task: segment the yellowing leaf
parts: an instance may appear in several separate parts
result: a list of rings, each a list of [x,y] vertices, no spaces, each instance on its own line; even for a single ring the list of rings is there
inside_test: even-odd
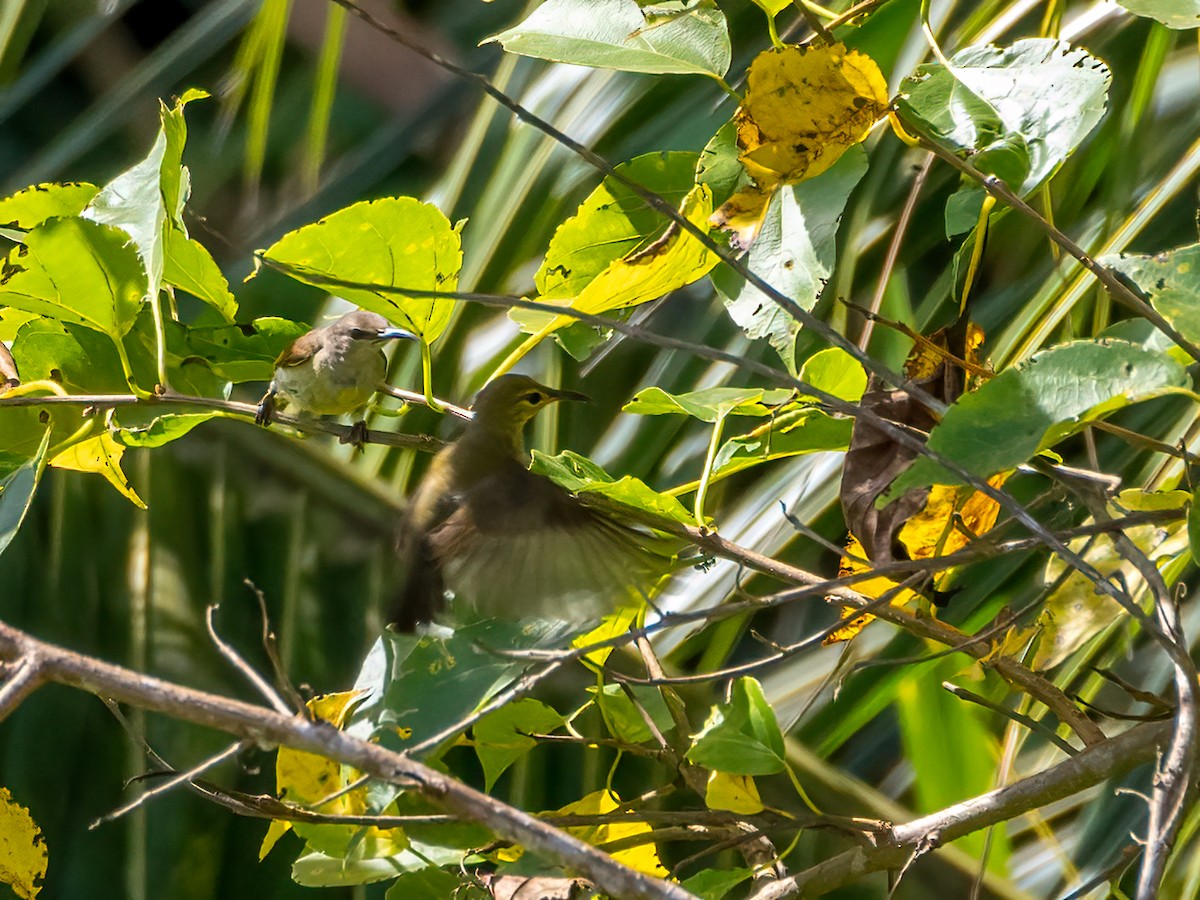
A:
[[[42,887],[39,883],[46,873],[48,861],[47,848],[40,830],[26,809],[14,802],[10,792],[5,788],[0,788],[0,883],[8,884],[17,896],[29,900],[37,896]]]
[[[590,844],[597,846],[637,835],[648,834],[653,830],[647,823],[636,820],[631,813],[629,824],[615,823],[565,829],[570,833]],[[653,840],[648,840],[646,844],[612,853],[613,859],[635,870],[660,878],[666,878],[670,873],[661,863]],[[604,815],[612,812],[620,806],[622,800],[614,793],[607,790],[600,790],[587,795],[580,800],[563,807],[555,812],[564,815]]]
[[[624,606],[605,616],[597,627],[575,638],[572,642],[572,648],[583,648],[625,634],[636,624],[641,624],[644,619],[645,607],[640,605]],[[583,661],[601,669],[614,648],[609,646],[592,651],[583,657]]]
[[[870,614],[858,614],[853,608],[845,608],[842,613],[843,619],[847,620],[843,626],[828,635],[823,642],[823,646],[852,639],[875,617]],[[862,545],[854,535],[849,534],[846,545],[846,555],[842,558],[838,574],[838,578],[871,571],[871,565],[865,561],[865,555]],[[852,584],[851,589],[869,598],[876,599],[897,587],[897,583],[883,576],[879,576]],[[906,588],[897,592],[890,601],[893,606],[901,606],[914,599],[918,595]]]
[[[121,469],[120,462],[126,448],[117,442],[111,434],[105,433],[76,444],[58,454],[50,461],[50,465],[59,468],[103,475],[121,494],[141,509],[147,509],[146,505],[134,489]]]
[[[359,778],[358,772],[317,754],[281,747],[278,752],[276,766],[277,789],[280,799],[301,806],[315,805]],[[315,849],[332,856],[343,855],[361,833],[362,837],[355,845],[356,852],[367,858],[391,856],[408,846],[403,829],[382,829],[371,827],[275,822],[271,825],[260,849],[260,860],[268,853],[278,839],[291,827]],[[340,729],[361,691],[348,691],[315,697],[306,704],[313,716]],[[318,812],[342,815],[365,815],[370,813],[365,786],[320,805]]]
[[[659,298],[670,292],[700,279],[716,265],[718,258],[694,237],[673,224],[659,239],[645,248],[614,261],[588,284],[569,307],[591,315],[638,305]],[[699,228],[707,230],[712,211],[712,192],[706,185],[696,185],[686,196],[680,208],[681,214]],[[551,320],[538,334],[545,336],[576,321],[571,316],[561,315]]]
[[[714,810],[726,810],[741,814],[753,814],[763,811],[764,807],[762,803],[753,776],[731,774],[712,770],[706,786],[705,802],[707,807]]]
[[[792,46],[762,51],[750,66],[746,98],[736,117],[741,162],[760,188],[768,191],[779,184],[810,178],[831,167],[846,149],[864,139],[876,121],[885,114],[888,103],[887,84],[873,59],[840,43],[820,46]]]
[[[998,516],[999,506],[995,500],[966,486],[950,486],[936,485],[931,488],[924,507],[907,521],[899,532],[899,539],[908,551],[909,557],[918,560],[948,555],[965,547],[973,537],[991,530]],[[988,482],[993,487],[1000,488],[1010,473],[1006,472],[992,477]],[[935,579],[935,584],[946,572],[941,572]]]

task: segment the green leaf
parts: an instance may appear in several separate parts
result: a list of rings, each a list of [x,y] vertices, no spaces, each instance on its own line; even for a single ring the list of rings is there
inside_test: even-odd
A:
[[[612,177],[606,177],[580,205],[576,213],[557,228],[535,278],[535,284],[543,301],[572,300],[614,261],[648,244],[667,224],[665,217],[649,207],[641,197]],[[618,172],[677,206],[693,187],[698,155],[690,152],[657,152],[642,155],[615,167]]]
[[[156,297],[163,279],[165,235],[171,230],[181,231],[186,240],[186,230],[181,219],[182,209],[190,191],[190,179],[187,169],[181,164],[186,135],[183,108],[191,100],[208,96],[204,92],[192,90],[185,93],[172,108],[160,103],[160,129],[155,141],[146,157],[103,187],[82,214],[86,218],[99,223],[116,226],[128,234],[136,248],[147,278],[146,297]]]
[[[581,494],[595,494],[619,505],[628,507],[685,524],[694,524],[694,516],[675,498],[655,491],[637,478],[626,476],[616,480],[591,460],[570,451],[565,451],[555,456],[547,456],[534,450],[531,471],[548,477],[572,493]]]
[[[837,231],[848,197],[867,170],[867,157],[860,147],[851,147],[831,168],[810,180],[783,186],[770,197],[765,217],[745,261],[749,268],[804,309],[812,310],[835,266]],[[759,290],[724,265],[713,272],[713,280],[731,317],[751,339],[767,338],[791,374],[795,374],[795,342],[802,324]]]
[[[1019,40],[1007,49],[991,46],[969,47],[952,56],[949,69],[939,64],[923,65],[901,85],[897,106],[906,122],[924,135],[965,155],[983,172],[997,175],[1019,193],[1026,194],[1051,175],[1076,148],[1104,115],[1111,76],[1108,66],[1085,51],[1051,38]]]
[[[432,866],[402,874],[388,890],[383,900],[443,900],[447,898],[459,896],[460,884],[459,878],[449,872]]]
[[[681,887],[703,900],[722,900],[733,888],[749,879],[753,874],[750,869],[736,868],[727,870],[705,869],[683,881]]]
[[[820,411],[811,409],[800,409],[783,413],[766,424],[746,434],[730,438],[720,447],[714,461],[713,478],[725,477],[741,470],[772,460],[826,450],[847,450],[854,422],[848,418],[836,418]]]
[[[171,414],[156,416],[148,423],[134,427],[121,427],[115,431],[114,436],[118,443],[126,447],[157,448],[188,434],[196,425],[214,418],[215,413],[197,413],[195,414]]]
[[[867,387],[867,375],[861,364],[845,350],[836,346],[820,351],[809,357],[802,366],[799,375],[799,379],[809,385],[848,402],[858,402],[862,397]]]
[[[50,437],[50,429],[45,429],[39,448],[34,456],[14,470],[6,474],[0,482],[0,553],[1,555],[14,538],[22,523],[27,512],[45,466],[45,459]]]
[[[1102,417],[1126,405],[1160,395],[1189,383],[1183,367],[1169,356],[1118,340],[1072,342],[1041,352],[1014,368],[1008,369],[961,398],[948,410],[942,421],[931,432],[928,445],[982,478],[1013,468],[1085,426],[1088,421]],[[961,479],[921,456],[890,485],[884,503],[913,488],[934,484],[961,484]]]
[[[410,197],[396,197],[356,203],[285,235],[262,254],[267,261],[281,264],[289,275],[301,281],[330,290],[357,306],[379,313],[392,322],[417,334],[428,344],[435,340],[449,323],[455,301],[423,297],[407,297],[394,291],[377,291],[366,288],[331,287],[324,278],[425,291],[456,291],[462,260],[460,236],[438,208]]]
[[[186,291],[212,307],[227,321],[233,323],[237,310],[237,304],[220,269],[205,247],[176,229],[169,229],[166,236],[163,281],[167,284]]]
[[[1200,489],[1193,492],[1190,506],[1188,510],[1186,522],[1189,547],[1193,560],[1200,560]]]
[[[653,734],[641,712],[619,684],[605,684],[601,687],[588,685],[587,692],[592,694],[608,729],[614,738],[630,744],[637,744],[653,739]],[[666,733],[674,727],[674,722],[659,689],[641,685],[629,685],[638,703],[644,709],[661,733]]]
[[[22,327],[13,343],[13,354],[25,381],[55,380],[71,393],[84,394],[125,393],[127,389],[120,359],[112,342],[96,332],[80,325],[47,319],[36,319]]]
[[[238,325],[191,328],[187,330],[187,343],[193,353],[205,360],[214,372],[231,382],[269,381],[273,378],[276,360],[286,347],[309,329],[304,324],[277,317],[256,318],[250,325]]]
[[[696,164],[694,183],[707,185],[712,190],[714,207],[718,208],[736,192],[753,182],[739,158],[740,150],[737,144],[737,123],[731,119],[721,126],[701,152]]]
[[[523,698],[498,709],[482,719],[473,726],[474,746],[485,773],[485,790],[490,792],[496,781],[505,770],[536,746],[536,740],[528,735],[532,733],[547,734],[562,726],[564,722],[562,715],[542,702],[531,698]]]
[[[296,859],[292,866],[291,877],[296,884],[308,887],[330,887],[369,884],[394,878],[400,873],[427,868],[428,864],[414,853],[407,850],[391,857],[356,859],[328,855],[317,851],[307,852]]]
[[[1200,341],[1200,242],[1150,256],[1113,254],[1101,257],[1096,261],[1116,270],[1135,282],[1139,289],[1147,295],[1153,307],[1190,342]]]
[[[129,243],[129,236],[119,229],[77,218],[50,220],[29,232],[25,244],[15,247],[9,254],[0,273],[0,302],[18,309],[85,326],[107,334],[116,340],[126,333],[134,322],[146,291],[146,278],[136,251]]]
[[[713,0],[688,0],[682,3],[639,4],[636,0],[547,0],[520,24],[486,40],[500,42],[508,52],[572,64],[652,74],[699,74],[721,76],[729,69],[731,50],[725,18]]]
[[[1152,18],[1172,29],[1191,29],[1200,27],[1200,0],[1117,0],[1120,6],[1137,15]]]
[[[758,416],[770,416],[776,407],[792,398],[793,392],[788,389],[737,388],[719,387],[675,395],[668,393],[657,387],[650,387],[639,391],[622,409],[626,412],[642,415],[685,414],[709,423],[715,423],[729,415]]]
[[[758,681],[750,677],[743,677],[734,682],[730,702],[715,707],[701,732],[696,735],[687,754],[688,760],[706,768],[739,775],[767,775],[782,772],[786,768],[784,740],[773,710],[765,697]]]
[[[0,227],[28,231],[52,218],[78,216],[100,189],[96,185],[80,182],[63,183],[46,183],[28,187],[5,199],[0,201]]]
[[[15,339],[16,335],[21,327],[28,322],[41,317],[36,314],[5,307],[0,307],[0,341],[10,342]]]

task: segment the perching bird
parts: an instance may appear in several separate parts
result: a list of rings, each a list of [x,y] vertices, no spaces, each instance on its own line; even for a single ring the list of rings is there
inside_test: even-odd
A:
[[[404,630],[429,619],[442,608],[449,590],[457,619],[492,616],[516,618],[535,615],[581,622],[636,599],[670,568],[674,548],[664,551],[664,539],[585,505],[551,480],[529,471],[523,436],[524,425],[541,409],[555,401],[588,399],[580,393],[549,388],[523,375],[503,375],[486,386],[475,398],[473,419],[459,438],[436,456],[410,501],[401,528],[399,545],[404,581],[391,620]]]
[[[393,326],[379,314],[357,309],[327,325],[313,329],[296,339],[276,359],[274,377],[257,410],[256,423],[268,426],[275,410],[289,408],[300,414],[316,417],[341,415],[361,410],[369,401],[385,377],[387,362],[380,343],[394,339],[418,339],[413,333]],[[365,430],[365,422],[355,422],[356,433]]]

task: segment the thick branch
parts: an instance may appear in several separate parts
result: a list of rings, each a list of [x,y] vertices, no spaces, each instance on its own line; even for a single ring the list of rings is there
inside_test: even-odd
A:
[[[324,723],[284,716],[269,709],[187,688],[50,645],[0,621],[0,658],[12,661],[31,656],[40,661],[43,679],[77,687],[88,692],[269,745],[284,745],[336,760],[391,783],[413,785],[446,810],[490,827],[498,836],[522,845],[588,877],[610,895],[651,900],[694,900],[693,895],[680,887],[629,869],[595,848],[519,810],[502,803],[416,761],[345,734]]]
[[[847,884],[868,873],[900,867],[916,853],[945,844],[965,835],[1010,819],[1086,789],[1153,759],[1158,748],[1169,742],[1170,723],[1154,723],[1137,726],[1120,735],[1089,748],[1068,760],[1013,784],[990,792],[893,828],[890,839],[874,848],[856,847],[756,893],[750,900],[776,900],[797,895],[818,896]]]

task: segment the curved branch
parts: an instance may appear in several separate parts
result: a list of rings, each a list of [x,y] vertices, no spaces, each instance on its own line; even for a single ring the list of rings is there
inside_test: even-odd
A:
[[[42,678],[145,709],[270,745],[284,745],[337,760],[387,782],[413,786],[444,809],[490,827],[498,836],[521,844],[583,874],[613,896],[651,900],[695,900],[694,895],[678,886],[630,869],[590,845],[526,813],[498,801],[412,759],[342,733],[325,724],[282,715],[270,709],[188,688],[111,664],[40,641],[0,621],[0,658],[13,661],[28,657],[39,660]]]

